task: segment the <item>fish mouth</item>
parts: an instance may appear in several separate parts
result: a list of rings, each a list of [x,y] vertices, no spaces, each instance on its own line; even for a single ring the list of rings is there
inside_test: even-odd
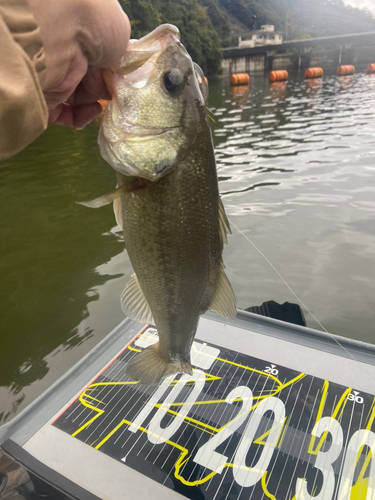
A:
[[[118,124],[114,124],[118,132],[118,135],[123,137],[123,139],[131,139],[141,137],[143,138],[159,136],[169,132],[180,127],[176,126],[166,127],[153,127],[141,126],[128,120],[121,117]],[[120,142],[121,138],[120,140],[115,142]]]
[[[155,127],[137,127],[129,124],[132,130],[131,132],[122,131],[125,139],[126,136],[126,140],[138,139],[147,140],[148,138],[152,138],[163,135],[171,131],[180,128],[178,127],[157,128]]]
[[[106,146],[107,151],[102,154],[104,158],[116,171],[124,175],[145,180],[152,184],[164,177],[170,172],[173,166],[169,161],[159,163],[154,165],[154,169],[147,169],[140,166],[131,160],[130,156],[123,157],[119,153],[122,149],[115,146],[119,143],[112,144],[107,141]],[[157,133],[134,137],[138,143],[146,142],[164,134],[165,132],[159,134]],[[131,144],[131,137],[126,140]]]

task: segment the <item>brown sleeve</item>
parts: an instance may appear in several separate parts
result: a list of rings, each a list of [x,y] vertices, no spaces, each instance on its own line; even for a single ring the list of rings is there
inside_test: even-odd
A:
[[[0,160],[6,159],[19,152],[35,139],[46,129],[48,121],[48,112],[42,91],[42,86],[46,70],[44,52],[38,28],[34,20],[26,0],[0,0]]]

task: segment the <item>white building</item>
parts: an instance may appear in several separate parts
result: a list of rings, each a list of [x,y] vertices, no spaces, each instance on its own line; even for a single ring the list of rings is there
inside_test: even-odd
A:
[[[260,30],[253,31],[239,35],[239,47],[254,47],[267,45],[271,45],[282,44],[283,38],[283,33],[275,31],[273,25],[263,25]]]

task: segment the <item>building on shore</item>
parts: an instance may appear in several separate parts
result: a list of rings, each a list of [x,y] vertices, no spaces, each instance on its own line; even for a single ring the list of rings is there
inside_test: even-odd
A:
[[[275,31],[273,25],[263,25],[260,30],[250,31],[252,32],[243,33],[239,35],[239,40],[238,47],[255,47],[269,45],[275,45],[282,44],[283,40],[283,32]]]

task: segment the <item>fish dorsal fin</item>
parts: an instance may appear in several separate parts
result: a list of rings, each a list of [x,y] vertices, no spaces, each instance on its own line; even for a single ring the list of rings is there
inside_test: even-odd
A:
[[[220,237],[223,244],[228,242],[227,241],[227,234],[232,234],[231,231],[229,222],[225,212],[225,210],[221,199],[219,197],[219,225]]]
[[[134,273],[126,286],[121,296],[121,307],[126,316],[138,322],[152,324],[154,322],[151,310],[138,281],[136,274]]]
[[[222,262],[219,277],[216,286],[215,292],[209,308],[210,310],[227,318],[233,321],[236,317],[236,301],[234,293],[230,283],[224,271],[224,265]]]
[[[121,198],[119,197],[115,199],[113,203],[113,208],[116,221],[116,222],[121,229],[123,229],[122,216],[121,202]]]

